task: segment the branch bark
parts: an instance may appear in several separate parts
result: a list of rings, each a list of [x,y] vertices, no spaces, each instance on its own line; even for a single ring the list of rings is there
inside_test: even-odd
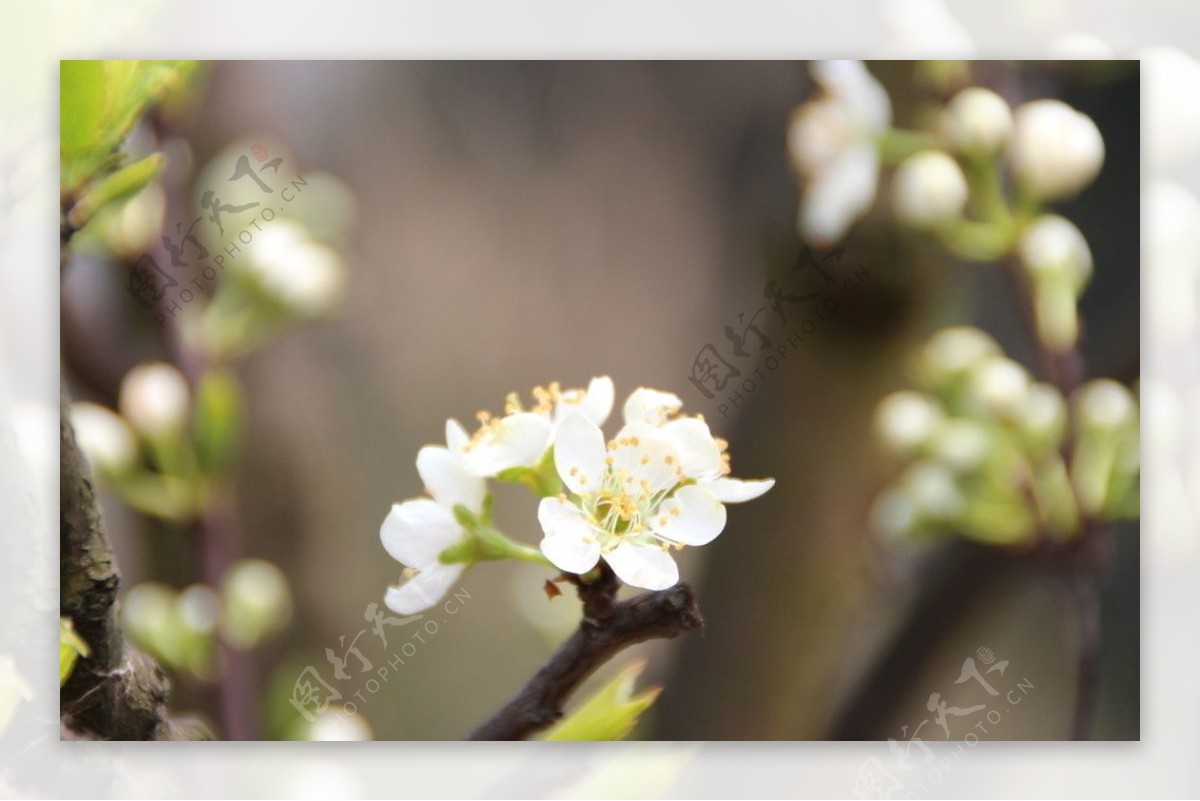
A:
[[[569,576],[576,584],[583,607],[583,619],[574,634],[559,647],[549,660],[508,703],[470,735],[469,740],[514,740],[523,739],[551,725],[561,717],[564,704],[581,683],[617,653],[634,644],[652,639],[670,639],[683,632],[703,628],[703,620],[693,591],[686,583],[619,602],[614,599],[620,582],[602,561],[599,577],[588,584]]]
[[[60,711],[63,731],[73,737],[113,740],[211,739],[205,725],[194,719],[171,719],[166,708],[170,684],[156,661],[124,643],[116,617],[115,603],[120,585],[120,576],[114,555],[100,524],[100,514],[88,465],[77,447],[69,419],[65,387],[60,401],[60,614],[71,619],[75,628],[91,649],[90,657],[79,659],[69,680],[60,688]]]

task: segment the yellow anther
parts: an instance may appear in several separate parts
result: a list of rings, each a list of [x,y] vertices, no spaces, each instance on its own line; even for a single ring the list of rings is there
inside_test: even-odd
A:
[[[664,457],[664,462],[668,465],[672,465],[675,461],[675,457],[669,454]]]
[[[610,466],[615,463],[615,457],[611,455],[607,455],[605,458],[605,464]]]
[[[569,472],[569,475],[573,477],[577,475],[579,471],[577,467],[572,467]]]
[[[405,567],[402,572],[403,578],[410,579],[417,575],[418,571],[411,567]]]
[[[649,455],[643,455],[640,461],[641,464],[644,465],[648,464],[651,460]]]
[[[670,516],[678,516],[682,513],[679,507],[675,507],[670,510]]]

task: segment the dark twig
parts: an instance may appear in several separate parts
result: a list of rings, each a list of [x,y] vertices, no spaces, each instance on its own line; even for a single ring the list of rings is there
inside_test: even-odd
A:
[[[470,740],[516,740],[525,738],[557,721],[568,698],[582,682],[617,653],[631,645],[651,639],[670,639],[683,632],[702,628],[703,622],[693,591],[687,584],[681,584],[666,590],[646,593],[630,600],[618,602],[615,597],[619,582],[603,562],[598,577],[592,582],[575,581],[583,608],[583,618],[577,630],[515,696],[490,719],[477,728],[470,736]]]
[[[68,682],[59,690],[63,731],[79,737],[118,740],[208,739],[209,733],[198,721],[172,720],[167,713],[168,681],[154,660],[123,642],[114,607],[121,581],[114,556],[100,524],[100,515],[88,466],[76,444],[64,391],[61,404],[60,531],[60,609],[91,649],[91,655],[78,661]]]

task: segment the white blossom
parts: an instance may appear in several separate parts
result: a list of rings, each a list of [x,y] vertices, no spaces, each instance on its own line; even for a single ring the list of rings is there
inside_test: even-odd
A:
[[[1018,243],[1018,253],[1022,264],[1035,279],[1062,275],[1068,278],[1070,284],[1077,293],[1085,286],[1091,276],[1093,268],[1092,254],[1083,235],[1073,223],[1059,215],[1042,215],[1029,224]]]
[[[639,388],[625,403],[626,424],[615,438],[606,443],[600,427],[583,415],[570,415],[560,424],[554,449],[557,472],[570,493],[542,500],[538,516],[545,536],[541,543],[542,553],[559,568],[570,573],[587,573],[603,558],[621,580],[629,585],[654,590],[667,588],[678,582],[678,569],[669,549],[708,544],[721,533],[727,520],[724,504],[756,499],[772,487],[774,480],[746,481],[728,478],[729,466],[724,442],[714,437],[702,419],[695,417],[671,418],[681,406],[677,395]]]
[[[379,530],[382,544],[390,556],[405,565],[406,582],[396,587],[389,587],[385,596],[385,604],[400,615],[416,614],[438,602],[459,578],[465,567],[462,563],[446,564],[438,559],[443,551],[467,538],[468,534],[455,517],[453,510],[456,505],[461,505],[474,515],[481,514],[486,488],[485,480],[468,472],[448,449],[438,446],[426,446],[419,451],[416,463],[417,469],[431,498],[416,498],[394,505]]]
[[[809,241],[824,247],[840,240],[851,225],[865,213],[875,198],[879,169],[878,139],[891,124],[891,105],[885,89],[870,74],[861,61],[814,61],[809,70],[822,91],[822,96],[801,106],[793,116],[788,132],[788,145],[793,165],[806,182],[798,219],[801,234]]]
[[[510,397],[503,416],[495,417],[483,410],[476,415],[480,425],[474,434],[469,434],[461,424],[451,418],[446,425],[447,447],[469,472],[477,476],[493,477],[513,467],[534,467],[542,460],[546,451],[554,442],[558,425],[570,414],[579,414],[600,426],[606,421],[613,406],[614,390],[611,378],[603,376],[591,379],[588,388],[562,390],[556,381],[547,387],[535,387],[533,391],[535,402],[531,409],[525,410],[515,395]]]

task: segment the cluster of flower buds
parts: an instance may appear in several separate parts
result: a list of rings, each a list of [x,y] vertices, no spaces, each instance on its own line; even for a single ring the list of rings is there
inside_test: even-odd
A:
[[[178,522],[193,519],[203,507],[213,487],[224,479],[239,448],[242,415],[240,393],[232,374],[212,369],[200,378],[194,393],[179,370],[168,363],[150,362],[135,367],[122,379],[117,412],[91,402],[75,402],[69,411],[78,444],[99,477],[129,506],[156,518]]]
[[[963,88],[935,113],[924,115],[929,122],[920,131],[893,128],[891,102],[885,89],[860,61],[822,61],[810,68],[819,92],[794,112],[787,137],[790,159],[805,188],[799,210],[799,231],[809,241],[825,247],[837,243],[874,202],[882,164],[897,164],[891,187],[891,210],[897,220],[908,227],[936,233],[955,251],[973,258],[994,259],[1010,251],[1019,232],[1009,200],[1004,197],[999,172],[1007,168],[1021,209],[1036,208],[1040,203],[1065,199],[1078,193],[1096,178],[1104,159],[1104,141],[1091,119],[1057,99],[1038,99],[1013,108],[998,93],[982,87]],[[967,218],[968,203],[973,203],[974,217]],[[1066,337],[1065,327],[1053,335]]]
[[[1138,514],[1138,405],[1131,391],[1113,380],[1101,379],[1084,384],[1068,403],[1054,386],[1033,380],[1024,367],[1005,356],[991,337],[976,328],[959,327],[939,331],[920,350],[912,370],[918,389],[895,392],[880,401],[875,418],[876,431],[885,448],[908,463],[893,482],[878,497],[871,513],[874,526],[883,537],[895,538],[955,533],[983,543],[1018,546],[1031,544],[1040,538],[1067,539],[1077,533],[1084,519],[1118,519]]]
[[[194,584],[178,591],[161,583],[145,582],[134,586],[123,599],[121,617],[123,628],[139,646],[173,668],[204,680],[215,679],[222,667],[217,660],[217,637],[237,649],[251,649],[284,629],[291,616],[293,605],[289,584],[280,569],[269,562],[251,559],[235,563],[224,576],[219,590],[204,584]]]

